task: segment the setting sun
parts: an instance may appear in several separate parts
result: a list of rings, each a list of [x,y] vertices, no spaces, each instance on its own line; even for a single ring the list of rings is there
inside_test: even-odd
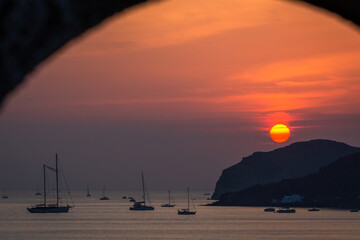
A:
[[[277,124],[273,126],[270,131],[270,135],[273,141],[280,143],[287,141],[290,136],[290,131],[288,127],[286,125],[282,124]]]

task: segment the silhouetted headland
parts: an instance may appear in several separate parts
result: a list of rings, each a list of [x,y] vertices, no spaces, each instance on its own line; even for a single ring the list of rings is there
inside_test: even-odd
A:
[[[279,182],[265,185],[257,185],[238,192],[223,194],[218,202],[212,205],[229,206],[280,206],[307,207],[322,207],[335,208],[356,209],[360,209],[360,176],[359,172],[360,166],[360,152],[340,158],[327,166],[321,168],[316,173],[310,174],[304,177],[284,180]]]
[[[309,141],[294,143],[288,146],[268,152],[256,152],[247,157],[244,157],[242,161],[224,170],[216,184],[215,192],[211,198],[218,200],[222,194],[233,192],[237,192],[250,187],[261,184],[261,185],[278,182],[284,179],[303,177],[311,173],[315,173],[320,168],[325,166],[344,156],[354,153],[359,152],[360,148],[350,146],[344,143],[327,140],[313,140]]]

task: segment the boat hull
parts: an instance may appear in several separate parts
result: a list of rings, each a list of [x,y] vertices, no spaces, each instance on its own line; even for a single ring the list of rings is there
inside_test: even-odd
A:
[[[27,210],[31,213],[65,213],[69,211],[70,207],[71,206],[66,206],[64,207],[37,207],[27,208]]]
[[[165,204],[161,205],[161,207],[174,207],[176,205],[170,204]]]
[[[278,213],[294,213],[297,211],[294,209],[279,209],[275,212]]]
[[[313,209],[308,209],[308,211],[313,212],[320,211],[320,210],[316,208],[311,208]]]
[[[131,207],[128,209],[136,211],[141,211],[154,210],[154,207],[150,206],[142,206],[140,207]]]
[[[178,215],[195,215],[196,213],[196,211],[189,211],[185,210],[187,211],[182,210],[178,210]]]
[[[273,208],[268,208],[264,209],[264,212],[275,212],[275,209]]]

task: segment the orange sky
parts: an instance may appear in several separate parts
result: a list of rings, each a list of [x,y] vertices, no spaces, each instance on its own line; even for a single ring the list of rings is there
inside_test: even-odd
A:
[[[269,149],[281,146],[273,143],[268,135],[269,128],[276,123],[287,123],[292,131],[290,142],[321,138],[327,138],[360,145],[359,134],[360,72],[360,37],[358,29],[337,17],[292,2],[272,0],[242,0],[211,1],[169,0],[136,8],[113,18],[74,41],[42,65],[28,77],[28,83],[9,99],[1,118],[2,123],[27,121],[34,123],[101,124],[119,126],[131,123],[149,126],[168,126],[176,136],[176,129],[187,129],[198,134],[207,133],[247,136],[236,140],[239,145],[251,138],[252,147],[233,152],[232,159],[219,166],[227,166],[252,151]]]

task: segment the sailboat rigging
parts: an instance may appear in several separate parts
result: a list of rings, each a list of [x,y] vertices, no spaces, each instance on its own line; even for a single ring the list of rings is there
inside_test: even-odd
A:
[[[105,186],[103,186],[103,197],[100,198],[100,200],[109,200],[109,199],[105,194]]]
[[[171,204],[171,197],[170,190],[168,190],[168,203],[166,204],[161,205],[161,207],[174,207],[175,206],[175,202],[174,199],[172,199],[174,204]]]
[[[90,191],[89,190],[89,186],[87,184],[87,192],[86,197],[91,197]]]
[[[8,197],[6,194],[4,188],[2,192],[2,197],[3,199],[7,199]]]
[[[187,188],[188,198],[188,208],[182,209],[178,209],[178,214],[181,215],[195,215],[196,213],[196,211],[190,211],[190,198],[189,187]]]
[[[128,208],[131,210],[154,210],[154,207],[152,206],[147,206],[146,203],[145,187],[144,178],[143,171],[141,174],[142,174],[142,183],[143,197],[143,201],[140,202],[136,202],[135,200],[133,207]]]
[[[55,164],[55,168],[53,168],[44,164],[43,165],[43,203],[35,205],[36,206],[28,207],[27,210],[31,213],[64,213],[69,211],[69,209],[73,207],[68,204],[66,205],[61,205],[59,199],[60,201],[59,188],[59,178],[58,159],[58,155],[56,154]],[[48,203],[46,185],[47,180],[46,177],[46,170],[50,170],[55,172],[56,176],[56,203]],[[69,188],[68,191],[70,193]]]
[[[207,187],[206,185],[205,191],[206,192],[202,194],[205,196],[211,195],[209,191],[208,193]]]

